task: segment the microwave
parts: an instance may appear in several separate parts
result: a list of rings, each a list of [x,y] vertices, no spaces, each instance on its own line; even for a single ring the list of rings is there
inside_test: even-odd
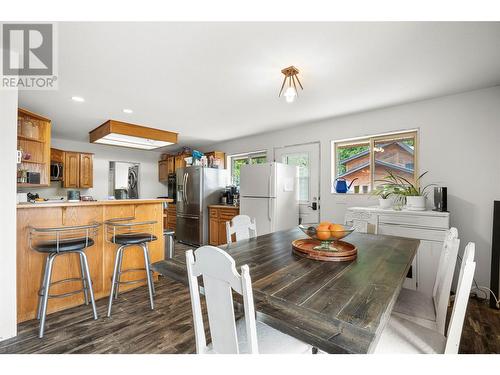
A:
[[[50,166],[50,180],[53,181],[62,181],[63,179],[63,164],[61,163],[52,162]]]

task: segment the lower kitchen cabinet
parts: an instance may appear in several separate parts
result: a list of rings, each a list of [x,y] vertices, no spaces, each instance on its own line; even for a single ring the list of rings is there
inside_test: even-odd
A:
[[[226,232],[226,222],[231,221],[235,216],[239,215],[239,207],[220,205],[209,205],[209,244],[215,246],[223,245],[227,243]],[[235,241],[235,238],[232,240]]]
[[[176,228],[176,207],[175,203],[169,203],[167,208],[164,211],[164,229],[171,229],[175,230]]]

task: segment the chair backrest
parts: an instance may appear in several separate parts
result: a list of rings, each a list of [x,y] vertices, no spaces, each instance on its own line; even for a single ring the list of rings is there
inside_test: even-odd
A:
[[[460,273],[455,298],[448,329],[445,351],[446,354],[457,354],[458,352],[463,325],[473,279],[476,264],[474,260],[475,248],[475,243],[469,242],[465,249],[460,270]]]
[[[458,254],[460,241],[458,238],[458,232],[456,228],[450,228],[447,232],[441,253],[438,265],[433,291],[433,300],[436,313],[436,319],[438,331],[444,335],[445,333],[445,324],[450,293],[452,283]]]
[[[253,238],[257,236],[256,223],[255,217],[251,219],[248,215],[237,215],[230,222],[226,222],[226,232],[227,242],[228,248],[232,242],[232,234],[235,234],[236,241],[240,241],[246,239]]]
[[[234,259],[226,252],[213,246],[204,246],[197,249],[194,254],[192,250],[186,251],[186,259],[195,333],[197,353],[207,353],[207,347],[199,292],[198,275],[203,277],[203,286],[208,314],[208,318],[213,349],[215,353],[226,354],[238,354],[239,351],[232,294],[232,290],[242,295],[243,299],[249,353],[258,353],[254,305],[253,300],[253,295],[248,265],[241,266],[241,275],[237,272]]]

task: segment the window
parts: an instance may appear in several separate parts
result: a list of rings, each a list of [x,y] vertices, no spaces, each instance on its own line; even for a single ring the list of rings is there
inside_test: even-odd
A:
[[[240,174],[241,166],[245,164],[261,164],[266,163],[267,159],[265,151],[258,151],[244,154],[232,155],[228,157],[229,161],[231,177],[231,182],[233,185],[240,186]]]
[[[352,183],[349,192],[368,192],[381,183],[379,180],[383,179],[389,171],[408,180],[412,183],[416,176],[417,132],[412,131],[396,133],[332,142],[333,170],[332,192],[335,192],[335,179],[344,177],[348,185]]]
[[[309,153],[295,153],[283,155],[283,159],[282,162],[289,165],[293,165],[298,166],[299,174],[298,191],[299,189],[299,199],[301,202],[305,202],[309,201]]]

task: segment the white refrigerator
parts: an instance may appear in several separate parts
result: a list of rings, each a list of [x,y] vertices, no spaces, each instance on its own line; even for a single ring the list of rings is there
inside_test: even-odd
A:
[[[247,165],[242,165],[240,173],[240,213],[256,219],[257,229],[257,235],[262,235],[282,230],[290,229],[296,227],[299,223],[298,180],[298,167],[274,162],[270,163]]]

